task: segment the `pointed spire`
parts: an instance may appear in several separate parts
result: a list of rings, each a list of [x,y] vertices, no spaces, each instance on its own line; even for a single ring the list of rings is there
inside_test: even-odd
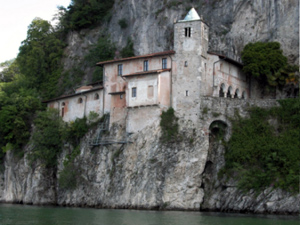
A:
[[[184,19],[184,20],[181,21],[189,21],[200,20],[200,18],[197,12],[193,7],[188,13]]]

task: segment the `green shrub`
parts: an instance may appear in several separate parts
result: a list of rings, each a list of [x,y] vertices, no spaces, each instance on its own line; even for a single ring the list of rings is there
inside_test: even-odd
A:
[[[128,27],[127,21],[124,17],[122,20],[121,18],[118,22],[118,23],[122,29],[124,29]]]
[[[121,55],[123,58],[130,57],[134,56],[134,45],[133,41],[129,38],[127,41],[127,45],[121,50]]]
[[[282,50],[280,48],[280,43],[276,42],[270,42],[266,43],[260,42],[255,43],[250,43],[245,46],[242,52],[242,59],[244,64],[243,71],[246,74],[254,77],[259,80],[262,85],[267,85],[270,87],[283,87],[287,81],[296,81],[295,72],[299,70],[297,66],[288,65],[287,58],[282,54]]]
[[[40,160],[45,167],[56,167],[57,163],[57,155],[61,152],[62,148],[62,138],[61,140],[63,129],[63,122],[57,110],[49,109],[50,110],[39,112],[38,111],[37,116],[34,122],[35,128],[32,137],[32,141],[33,148],[29,155],[29,158],[31,162],[38,160]]]
[[[89,128],[88,124],[87,123],[87,118],[85,117],[83,118],[76,118],[76,120],[71,122],[67,124],[66,125],[64,132],[64,140],[65,140],[73,145],[73,147],[77,147],[79,145],[80,141],[81,138],[85,135]]]
[[[64,169],[59,173],[59,177],[58,181],[59,185],[60,188],[69,190],[73,190],[77,187],[80,182],[80,180],[81,168],[77,166],[73,163],[68,163],[70,164],[65,165]]]
[[[91,48],[89,52],[85,58],[85,60],[88,64],[88,65],[93,67],[99,62],[113,59],[115,54],[116,47],[115,46],[109,39],[110,38],[105,36],[99,38],[97,44],[91,46]],[[103,76],[103,71],[102,67],[96,67],[93,73],[93,81],[97,81],[102,80]]]
[[[175,140],[178,134],[178,130],[179,126],[178,123],[178,119],[175,115],[174,109],[173,108],[169,108],[169,109],[161,114],[161,119],[160,124],[162,133],[161,140],[164,142]]]
[[[295,192],[298,190],[299,181],[300,149],[300,99],[280,100],[280,107],[276,107],[271,109],[251,108],[250,113],[250,118],[237,118],[237,120],[233,121],[232,136],[226,146],[225,158],[226,162],[225,170],[228,176],[234,176],[238,181],[239,188],[247,191],[251,189],[258,191],[267,187],[281,188],[288,191]],[[271,119],[276,122],[270,123]]]

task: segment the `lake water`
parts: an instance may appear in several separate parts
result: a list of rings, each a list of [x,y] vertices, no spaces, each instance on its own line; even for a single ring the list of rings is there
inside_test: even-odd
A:
[[[192,212],[168,211],[148,211],[126,210],[113,210],[103,209],[81,208],[40,207],[35,206],[0,204],[0,225],[300,225],[300,217],[296,216],[274,216],[252,215],[234,214],[214,213]]]

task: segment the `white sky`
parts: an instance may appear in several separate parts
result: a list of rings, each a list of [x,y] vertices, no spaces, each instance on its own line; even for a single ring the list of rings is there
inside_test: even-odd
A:
[[[57,6],[63,5],[62,6],[66,7],[70,4],[71,0],[0,0],[0,63],[14,58],[17,56],[21,42],[26,39],[27,35],[27,29],[30,24],[34,18],[39,17],[45,20],[52,22],[52,18],[57,11]]]

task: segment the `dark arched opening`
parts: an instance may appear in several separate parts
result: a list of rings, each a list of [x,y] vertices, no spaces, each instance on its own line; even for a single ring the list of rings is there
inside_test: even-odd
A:
[[[217,141],[224,139],[227,132],[227,127],[228,127],[226,123],[220,120],[217,120],[212,122],[209,128],[210,132],[209,139],[210,142]]]

